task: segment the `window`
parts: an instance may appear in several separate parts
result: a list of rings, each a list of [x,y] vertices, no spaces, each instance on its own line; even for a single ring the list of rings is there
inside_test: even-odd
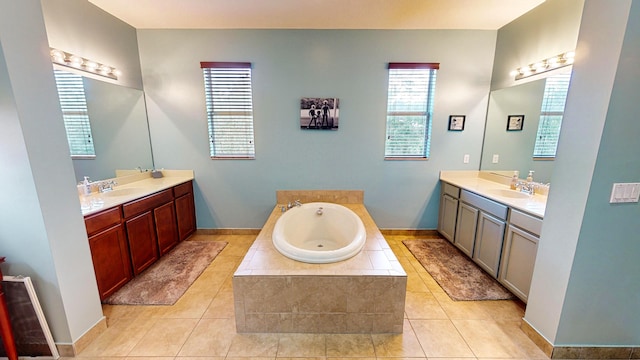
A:
[[[387,109],[385,152],[385,159],[424,159],[429,157],[430,137],[436,77],[436,73],[439,68],[439,63],[389,63],[389,77]]]
[[[64,71],[58,70],[54,70],[55,78],[68,141],[72,159],[91,159],[95,158],[95,153],[84,88],[82,76]]]
[[[555,158],[560,131],[571,73],[552,76],[546,79],[537,134],[534,149],[533,158],[551,159]]]
[[[214,159],[255,159],[252,98],[251,63],[245,63],[201,62],[201,67],[203,71],[210,146],[210,156]]]

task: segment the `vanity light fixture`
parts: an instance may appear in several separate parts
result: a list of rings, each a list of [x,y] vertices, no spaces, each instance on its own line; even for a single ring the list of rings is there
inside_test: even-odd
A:
[[[531,76],[553,70],[573,64],[575,55],[575,51],[569,51],[522,67],[521,67],[511,72],[511,75],[515,77],[515,80],[519,80]]]
[[[55,48],[51,48],[50,53],[51,59],[53,63],[72,68],[78,69],[83,71],[117,80],[121,72],[113,67],[90,60]]]

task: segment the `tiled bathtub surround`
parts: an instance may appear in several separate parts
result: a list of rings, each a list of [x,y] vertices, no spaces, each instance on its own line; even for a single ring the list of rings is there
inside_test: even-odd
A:
[[[362,203],[362,195],[323,191],[317,193],[296,191],[290,193],[278,191],[278,201],[283,201],[276,206],[259,235],[233,276],[233,285],[237,332],[316,333],[402,333],[407,279],[406,273],[391,250]],[[331,264],[308,264],[286,258],[275,249],[271,240],[272,230],[281,213],[281,205],[297,199],[304,201],[321,201],[328,202],[332,199],[340,199],[348,202],[342,204],[355,212],[361,217],[367,232],[367,239],[364,249],[351,259]],[[349,199],[354,199],[360,203],[348,203]]]

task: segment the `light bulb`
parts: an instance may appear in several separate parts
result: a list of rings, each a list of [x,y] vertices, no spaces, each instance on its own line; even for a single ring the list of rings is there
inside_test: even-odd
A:
[[[95,70],[98,66],[99,65],[95,62],[88,60],[85,63],[85,67],[91,70]]]
[[[75,67],[79,67],[82,65],[83,61],[83,60],[81,57],[74,55],[70,57],[69,61],[70,65]]]
[[[53,61],[59,63],[64,63],[65,57],[65,56],[64,52],[61,51],[56,49],[52,49],[50,53],[51,56]]]

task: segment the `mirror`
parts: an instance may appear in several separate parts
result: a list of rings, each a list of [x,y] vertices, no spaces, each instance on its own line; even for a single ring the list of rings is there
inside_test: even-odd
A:
[[[545,183],[550,182],[554,164],[553,158],[545,159],[533,159],[533,152],[537,134],[545,88],[546,78],[543,78],[523,84],[497,90],[491,92],[489,100],[482,153],[480,171],[497,171],[518,170],[521,178],[525,178],[530,170],[534,170],[534,181]],[[507,131],[507,123],[510,115],[525,115],[521,130],[513,131]]]
[[[73,165],[77,181],[81,181],[87,175],[93,180],[107,179],[115,177],[115,169],[152,169],[154,165],[152,155],[144,93],[140,89],[129,88],[83,76],[85,94],[96,156],[94,159],[73,159]]]

